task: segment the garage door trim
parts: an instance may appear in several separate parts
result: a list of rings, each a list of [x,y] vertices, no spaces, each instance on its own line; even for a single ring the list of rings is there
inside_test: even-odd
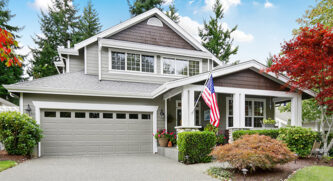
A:
[[[113,104],[107,104],[85,103],[79,103],[57,102],[37,101],[33,101],[33,105],[35,106],[35,117],[36,121],[40,126],[40,118],[41,120],[40,111],[42,109],[60,109],[83,110],[116,111],[126,111],[139,112],[137,111],[144,112],[152,112],[153,114],[153,132],[157,132],[157,114],[158,106],[135,105]],[[157,153],[157,143],[156,139],[153,139],[153,153]],[[41,155],[41,142],[39,142],[38,145],[38,157],[42,156]]]

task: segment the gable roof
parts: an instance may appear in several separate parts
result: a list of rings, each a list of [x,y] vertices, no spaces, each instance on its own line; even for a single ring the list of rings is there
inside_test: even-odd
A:
[[[221,61],[210,52],[199,42],[182,28],[168,17],[161,11],[157,8],[155,8],[136,16],[121,23],[117,25],[103,31],[93,36],[74,45],[74,48],[58,48],[58,52],[60,53],[67,54],[76,54],[76,52],[80,49],[94,42],[98,41],[98,39],[105,38],[109,36],[113,35],[146,19],[153,16],[157,16],[161,20],[181,37],[194,47],[200,51],[206,52],[210,54],[211,55],[211,59],[215,61],[218,65],[222,65]]]

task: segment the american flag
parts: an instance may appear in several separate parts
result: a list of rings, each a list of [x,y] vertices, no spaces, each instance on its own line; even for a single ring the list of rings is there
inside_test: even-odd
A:
[[[220,116],[219,110],[216,99],[216,95],[215,93],[213,80],[212,75],[211,75],[208,81],[202,94],[202,96],[207,105],[210,109],[210,123],[215,126],[217,127],[219,126]]]

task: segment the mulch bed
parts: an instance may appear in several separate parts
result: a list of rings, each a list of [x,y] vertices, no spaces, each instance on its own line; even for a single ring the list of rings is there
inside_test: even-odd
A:
[[[1,150],[3,151],[0,151],[0,161],[9,160],[16,161],[14,162],[21,163],[31,158],[27,157],[29,156],[13,155],[8,155],[8,154],[5,150]]]
[[[249,173],[246,177],[246,181],[278,181],[282,180],[287,179],[289,175],[290,175],[295,171],[299,169],[307,166],[320,165],[329,166],[333,167],[333,161],[332,159],[329,163],[319,162],[318,161],[318,160],[314,158],[307,158],[305,159],[298,159],[295,164],[295,162],[293,161],[283,165],[277,165],[274,169],[267,171],[262,170],[258,170],[254,173]],[[233,180],[238,181],[243,181],[243,174],[238,172],[237,171],[234,175]]]

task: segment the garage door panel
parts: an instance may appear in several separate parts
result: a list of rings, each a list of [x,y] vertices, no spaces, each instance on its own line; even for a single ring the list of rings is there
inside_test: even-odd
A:
[[[71,118],[60,118],[59,110],[50,110],[53,111],[57,111],[57,118],[48,118],[41,115],[41,128],[42,126],[44,136],[41,142],[42,155],[58,156],[73,155],[96,155],[113,154],[136,153],[151,153],[152,149],[152,120],[136,119],[129,119],[129,113],[126,113],[126,119],[116,119],[116,114],[113,114],[113,119],[104,119],[101,111],[100,114],[100,118],[75,118],[75,112],[86,112],[85,116],[89,116],[89,111],[72,111]],[[42,115],[44,115],[44,110],[42,110]]]

